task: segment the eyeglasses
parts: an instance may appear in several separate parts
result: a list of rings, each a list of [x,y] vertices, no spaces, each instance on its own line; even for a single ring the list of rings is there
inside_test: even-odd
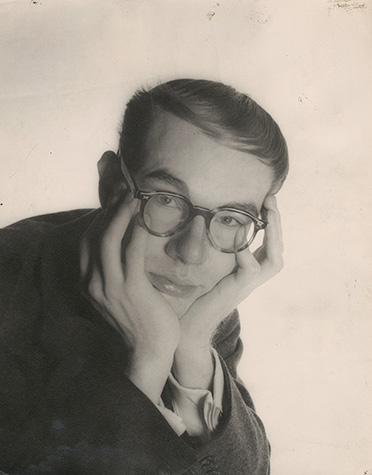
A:
[[[226,253],[232,253],[239,252],[247,248],[253,241],[258,231],[266,227],[267,223],[248,212],[230,207],[218,207],[212,210],[193,205],[189,199],[182,195],[176,193],[164,191],[145,192],[138,189],[122,158],[121,161],[122,172],[129,187],[135,198],[141,200],[140,213],[141,220],[150,234],[161,237],[169,237],[185,229],[198,214],[205,220],[208,239],[217,250]]]

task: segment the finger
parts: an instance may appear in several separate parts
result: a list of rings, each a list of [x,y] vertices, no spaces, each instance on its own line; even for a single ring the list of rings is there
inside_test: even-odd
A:
[[[200,315],[205,315],[203,318],[203,331],[209,332],[214,330],[218,324],[240,304],[252,291],[255,287],[254,282],[254,274],[250,277],[247,271],[243,277],[239,268],[238,271],[225,277],[220,281],[206,294],[198,298],[186,313],[185,318],[200,318]],[[248,260],[250,255],[253,263],[252,267],[257,269],[258,263],[248,251]],[[252,269],[249,265],[244,269]],[[254,270],[253,274],[257,273]]]
[[[266,241],[275,240],[279,247],[281,252],[283,252],[283,241],[281,220],[280,213],[278,209],[276,197],[270,194],[264,201],[264,207],[266,210],[268,225],[266,229],[265,235]]]
[[[138,217],[135,222],[133,232],[129,243],[126,250],[126,276],[130,275],[135,278],[140,276],[142,277],[144,273],[145,265],[145,254],[148,237],[149,233],[148,232],[141,223]]]
[[[92,272],[91,278],[87,287],[86,296],[93,306],[105,319],[111,326],[123,334],[123,331],[119,323],[112,314],[111,302],[107,300],[102,279],[101,274],[97,268],[94,268]]]
[[[248,248],[240,252],[236,253],[237,270],[235,274],[235,285],[243,289],[247,289],[245,293],[250,292],[252,288],[256,287],[255,282],[261,271],[261,265],[255,257]]]
[[[122,238],[127,228],[129,223],[134,215],[136,213],[140,203],[139,200],[133,198],[130,194],[118,204],[113,205],[110,209],[105,210],[104,225],[105,229],[104,233],[105,237],[109,240],[117,240]]]
[[[236,276],[239,280],[243,279],[245,280],[250,278],[258,272],[259,268],[258,264],[255,258],[248,247],[247,249],[237,252],[235,252],[235,256],[237,265],[236,272]],[[246,238],[246,231],[244,227],[241,227],[237,233],[235,238],[235,242],[238,243],[243,242]],[[234,246],[237,248],[239,246]]]
[[[265,230],[265,236],[263,246],[258,251],[256,256],[260,261],[262,270],[264,274],[267,274],[267,278],[275,274],[281,270],[283,266],[283,241],[280,214],[277,205],[275,197],[271,195],[265,199],[264,205],[266,212],[268,224]]]
[[[249,248],[235,253],[236,261],[237,265],[235,275],[235,287],[243,289],[239,296],[242,298],[246,298],[252,290],[260,285],[267,279],[263,274],[262,263],[267,259],[266,252],[267,239],[264,238],[263,244],[252,254]]]
[[[129,203],[126,199],[112,218],[107,227],[102,238],[101,245],[101,251],[102,269],[104,274],[105,284],[110,285],[116,282],[122,283],[123,278],[122,265],[121,248],[122,240],[127,229],[137,210],[139,203],[137,200],[131,200]]]
[[[219,295],[223,301],[220,305],[227,301],[228,301],[231,306],[231,302],[237,305],[252,291],[255,286],[255,281],[257,276],[260,272],[261,268],[259,264],[248,248],[246,249],[235,253],[236,263],[237,264],[233,272],[217,283],[214,289],[214,296]],[[246,230],[242,229],[236,234],[242,234],[236,236],[236,241],[240,242]],[[226,296],[230,296],[227,300]]]

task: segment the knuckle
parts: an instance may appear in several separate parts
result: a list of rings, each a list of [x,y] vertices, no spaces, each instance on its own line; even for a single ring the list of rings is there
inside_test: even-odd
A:
[[[87,288],[87,290],[90,297],[95,301],[99,303],[102,301],[102,292],[101,285],[94,279],[93,279],[88,283]]]
[[[121,290],[115,286],[108,285],[103,288],[102,292],[103,296],[102,297],[102,305],[111,313],[121,313],[121,312],[125,305],[123,299],[123,294]]]
[[[115,289],[110,286],[104,286],[103,290],[103,294],[106,301],[112,303],[110,304],[114,304],[119,301],[119,298],[117,293]]]

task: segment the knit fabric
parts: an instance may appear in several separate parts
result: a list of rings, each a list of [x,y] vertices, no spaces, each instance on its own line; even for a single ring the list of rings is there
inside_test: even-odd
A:
[[[81,236],[99,211],[84,210],[47,215],[22,221],[0,231],[0,470],[11,475],[102,475],[188,474],[267,475],[269,471],[269,446],[262,423],[256,414],[249,394],[237,377],[236,368],[242,352],[239,321],[237,311],[227,317],[218,328],[213,341],[222,366],[224,376],[223,415],[209,442],[203,443],[186,432],[179,437],[156,407],[124,374],[128,353],[119,334],[110,326],[82,295],[79,280],[79,244]],[[163,402],[169,400],[170,392],[166,384],[162,396]]]

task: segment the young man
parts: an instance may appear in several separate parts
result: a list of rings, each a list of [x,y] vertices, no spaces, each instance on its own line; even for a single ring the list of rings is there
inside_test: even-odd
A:
[[[285,141],[275,121],[250,98],[223,84],[199,80],[176,80],[136,94],[130,101],[125,114],[118,153],[106,152],[99,163],[101,209],[89,212],[75,211],[25,220],[1,231],[1,311],[0,468],[7,473],[38,474],[269,474],[269,444],[248,392],[237,377],[236,368],[242,351],[236,307],[257,287],[282,269],[282,241],[279,214],[274,196],[287,176],[288,160]],[[265,232],[262,246],[252,254],[249,247],[258,232]]]

